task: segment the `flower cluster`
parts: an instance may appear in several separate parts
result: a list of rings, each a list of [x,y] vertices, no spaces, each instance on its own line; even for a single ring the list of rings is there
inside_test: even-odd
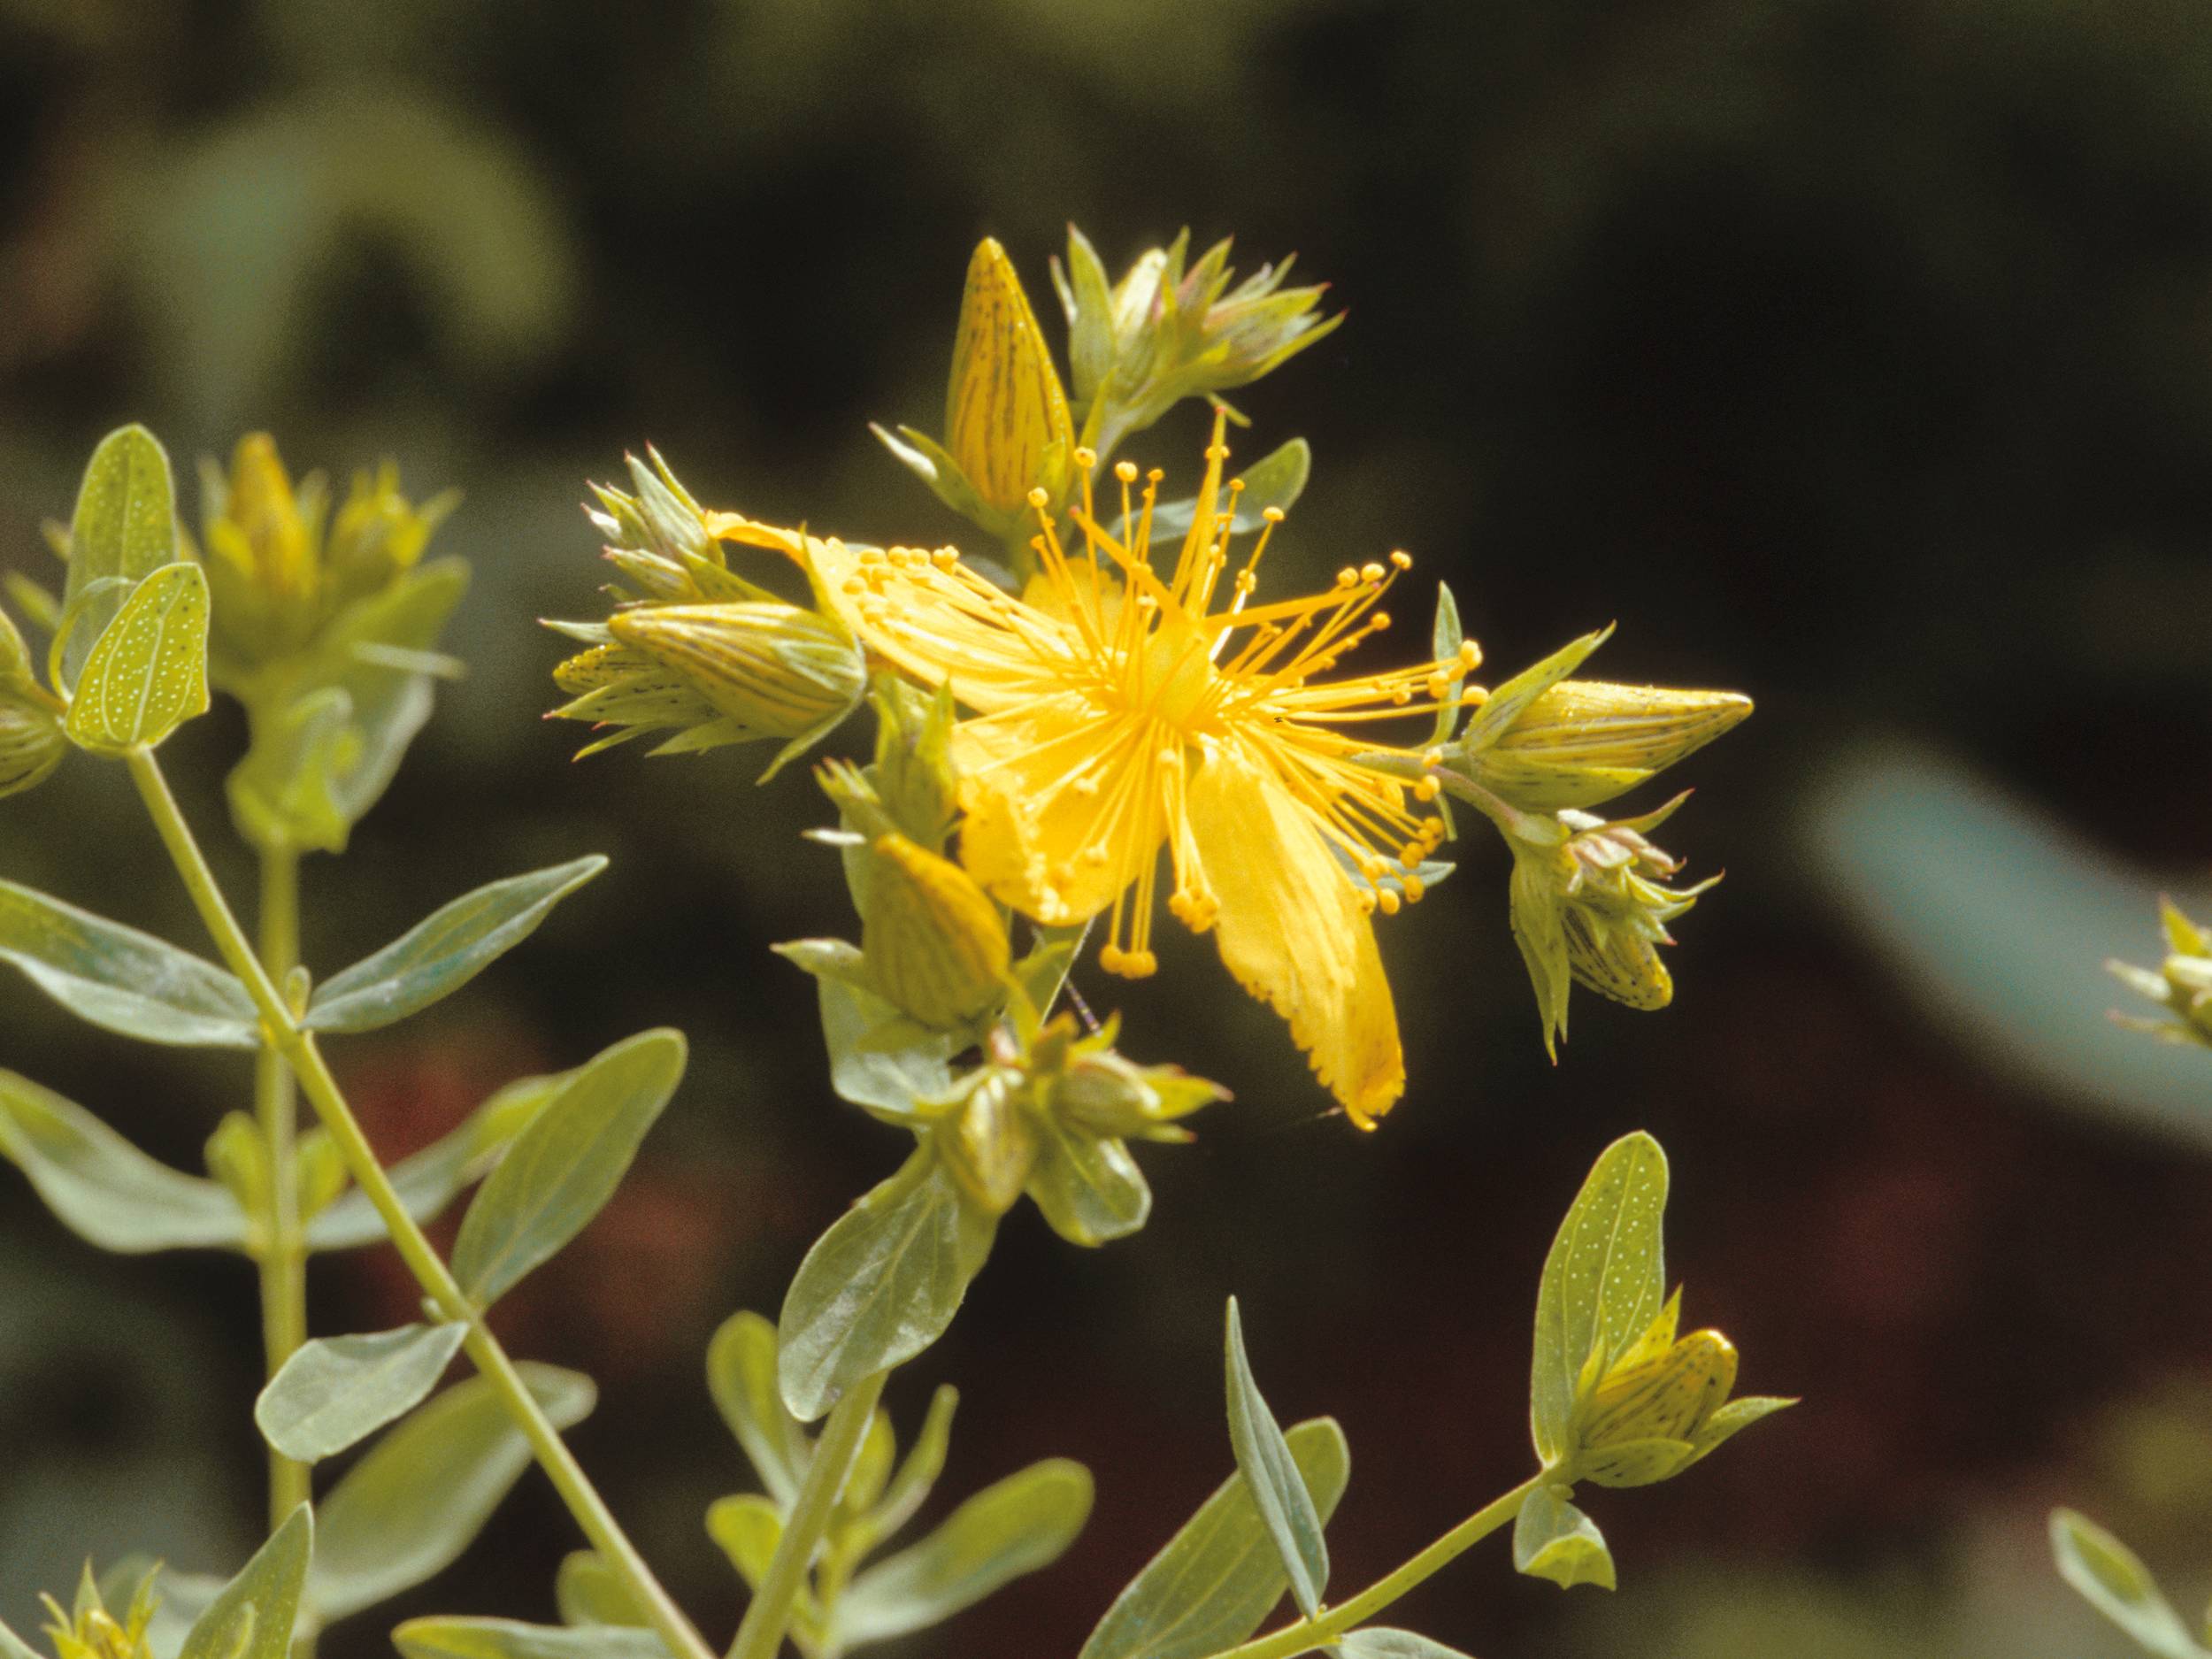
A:
[[[2152,1018],[2115,1013],[2113,1018],[2119,1023],[2170,1041],[2212,1046],[2212,939],[2169,900],[2161,900],[2161,918],[2169,949],[2160,969],[2155,972],[2116,960],[2108,961],[2108,969],[2124,984],[2167,1009],[2170,1018]]]

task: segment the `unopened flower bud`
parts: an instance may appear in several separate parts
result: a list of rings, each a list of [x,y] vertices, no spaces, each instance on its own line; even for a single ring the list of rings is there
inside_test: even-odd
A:
[[[940,1119],[933,1132],[941,1157],[965,1193],[983,1210],[994,1217],[1004,1214],[1019,1199],[1034,1167],[1042,1143],[1040,1126],[1023,1102],[1020,1072],[995,1067],[987,1069],[957,1110]]]
[[[304,649],[322,619],[320,544],[325,499],[319,478],[309,477],[297,493],[270,435],[256,432],[239,441],[227,475],[204,463],[204,558],[211,603],[211,667],[220,682],[235,686],[259,668]]]
[[[969,268],[948,387],[944,448],[982,503],[994,512],[1016,517],[1025,511],[1030,490],[1041,486],[1056,497],[1064,486],[1076,441],[1068,404],[1049,351],[1015,269],[999,242],[987,237],[977,246]]]
[[[776,601],[710,604],[650,606],[616,613],[608,625],[613,638],[681,672],[716,710],[743,726],[747,736],[791,738],[841,718],[855,707],[865,683],[861,651],[843,628],[812,611]]]
[[[45,780],[58,765],[70,747],[61,717],[35,697],[33,691],[0,689],[0,798],[28,790]]]
[[[111,1612],[92,1577],[88,1563],[72,1610],[66,1610],[50,1594],[41,1598],[50,1619],[45,1630],[58,1659],[152,1659],[148,1631],[158,1602],[152,1587],[155,1575],[150,1571],[141,1580],[126,1613],[119,1618]]]
[[[1006,922],[998,908],[961,866],[895,833],[872,838],[862,945],[872,979],[881,995],[921,1024],[936,1029],[958,1030],[990,1010],[1003,996],[1010,956]]]
[[[1057,1120],[1078,1133],[1092,1136],[1177,1141],[1191,1138],[1177,1120],[1227,1096],[1227,1091],[1205,1079],[1194,1077],[1171,1065],[1138,1066],[1109,1048],[1076,1053],[1052,1087],[1048,1108]]]
[[[2162,923],[2170,951],[2157,972],[2114,960],[2107,962],[2108,970],[2125,984],[2168,1010],[2171,1018],[2154,1019],[2115,1013],[2116,1022],[2169,1041],[2212,1046],[2212,940],[2169,900],[2161,899]]]
[[[1535,811],[1591,808],[1623,795],[1724,733],[1752,712],[1752,701],[1740,694],[1619,685],[1600,681],[1566,680],[1544,691],[1487,747],[1468,757],[1463,768],[1475,781],[1516,806]]]

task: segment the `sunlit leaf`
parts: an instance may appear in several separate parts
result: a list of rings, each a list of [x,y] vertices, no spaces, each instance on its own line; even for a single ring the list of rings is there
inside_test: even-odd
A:
[[[257,1016],[245,987],[234,976],[159,939],[78,909],[32,889],[0,879],[0,957],[21,970],[41,990],[88,1022],[124,1035],[165,1044],[252,1048],[259,1045]]]
[[[803,1423],[820,1417],[855,1383],[875,1371],[903,1362],[926,1348],[948,1326],[989,1249],[993,1225],[964,1202],[957,1185],[928,1152],[922,1151],[901,1171],[870,1192],[827,1230],[808,1252],[788,1289],[780,1321],[779,1386],[788,1409]]]
[[[396,1022],[455,992],[500,956],[528,938],[557,903],[606,868],[606,858],[594,855],[565,864],[488,884],[442,907],[398,940],[319,986],[301,1024],[316,1032],[366,1032]]]
[[[181,723],[206,711],[209,703],[205,658],[210,613],[205,576],[198,565],[187,561],[164,565],[140,583],[91,647],[75,686],[65,724],[70,738],[96,753],[119,755],[135,747],[158,745]]]
[[[154,1160],[86,1110],[12,1071],[0,1071],[0,1154],[21,1169],[50,1210],[77,1234],[102,1248],[126,1253],[196,1248],[244,1248],[248,1218],[228,1190],[218,1182],[182,1173]]]
[[[1590,1518],[1565,1499],[1567,1488],[1544,1486],[1529,1494],[1517,1517],[1512,1540],[1516,1571],[1569,1587],[1589,1583],[1608,1589],[1615,1588],[1615,1567],[1602,1536]]]
[[[184,1640],[180,1659],[288,1659],[302,1592],[309,1576],[315,1530],[309,1506],[302,1502],[197,1619]]]
[[[73,622],[62,675],[63,687],[77,685],[85,658],[131,592],[146,578],[180,557],[173,477],[165,450],[145,427],[133,424],[110,434],[96,449],[82,479],[69,534],[69,564],[62,608],[84,600]],[[88,591],[101,581],[115,584],[96,597]]]
[[[611,1198],[645,1134],[671,1099],[684,1071],[687,1048],[680,1033],[661,1028],[613,1045],[580,1069],[518,1138],[480,1188],[465,1217],[451,1260],[454,1274],[471,1298],[484,1307],[569,1242]]]
[[[1086,1642],[1079,1659],[1202,1659],[1247,1640],[1284,1595],[1288,1576],[1240,1471],[1223,1484],[1120,1594]],[[1285,1436],[1317,1517],[1325,1523],[1334,1511],[1348,1479],[1349,1453],[1342,1431],[1332,1418],[1296,1423]]]
[[[1656,1141],[1639,1131],[1616,1141],[1601,1155],[1566,1215],[1545,1263],[1539,1293],[1532,1373],[1532,1414],[1537,1453],[1548,1463],[1563,1450],[1578,1384],[1594,1351],[1601,1351],[1607,1363],[1646,1331],[1665,1300],[1662,1227],[1668,1186],[1667,1161]]]
[[[265,1439],[278,1452],[303,1462],[313,1462],[341,1451],[415,1407],[434,1386],[468,1333],[465,1323],[449,1322],[432,1326],[413,1324],[387,1332],[311,1340],[294,1351],[256,1402],[255,1418]]]
[[[1279,1425],[1257,1388],[1245,1349],[1237,1301],[1233,1295],[1227,1304],[1225,1363],[1229,1429],[1237,1463],[1286,1569],[1294,1599],[1310,1617],[1317,1610],[1327,1585],[1329,1563],[1321,1519]]]
[[[2057,1568],[2065,1581],[2141,1647],[2162,1659],[2205,1659],[2206,1650],[2194,1640],[2140,1560],[2125,1544],[2078,1512],[2062,1508],[2052,1511],[2048,1528]]]
[[[1092,1477],[1080,1464],[1057,1458],[1040,1463],[996,1483],[965,1502],[925,1540],[860,1573],[834,1605],[833,1637],[846,1648],[891,1639],[941,1623],[1013,1578],[1048,1565],[1071,1543],[1087,1517],[1093,1497]]]
[[[795,1502],[811,1455],[811,1442],[784,1405],[778,1386],[776,1332],[768,1320],[757,1313],[741,1310],[723,1323],[710,1343],[706,1362],[710,1392],[719,1411],[771,1497],[786,1507]]]
[[[313,1603],[326,1619],[335,1619],[375,1604],[426,1580],[457,1558],[532,1461],[531,1448],[487,1380],[476,1377],[445,1391],[378,1441],[324,1499],[319,1509],[320,1541],[310,1582]],[[546,1417],[557,1428],[570,1427],[589,1413],[596,1395],[589,1378],[560,1368],[525,1362],[517,1367]]]

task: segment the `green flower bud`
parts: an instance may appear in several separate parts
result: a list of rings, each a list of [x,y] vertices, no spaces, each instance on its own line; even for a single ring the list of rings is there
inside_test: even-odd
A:
[[[50,709],[34,687],[27,690],[0,689],[0,797],[24,792],[43,781],[58,767],[70,746],[61,716]]]
[[[1689,909],[1718,876],[1686,889],[1668,889],[1660,879],[1678,872],[1682,864],[1652,844],[1645,835],[1679,807],[1681,798],[1643,818],[1610,823],[1570,809],[1548,817],[1510,811],[1494,815],[1516,856],[1509,888],[1511,928],[1524,956],[1544,1019],[1547,1047],[1555,1059],[1555,1041],[1565,1036],[1569,982],[1575,981],[1631,1007],[1650,1011],[1669,1004],[1673,983],[1656,946],[1674,943],[1665,924]]]
[[[2170,952],[2156,972],[2112,959],[2107,968],[2124,983],[2167,1009],[2171,1018],[2147,1018],[2114,1012],[2116,1022],[2170,1041],[2191,1042],[2212,1047],[2212,940],[2169,900],[2161,898],[2161,917]]]
[[[1055,262],[1054,276],[1071,327],[1071,357],[1077,402],[1087,411],[1081,441],[1102,456],[1110,454],[1123,438],[1154,423],[1182,398],[1217,395],[1255,381],[1329,334],[1342,319],[1318,313],[1323,285],[1284,288],[1293,261],[1263,267],[1234,286],[1226,239],[1210,249],[1188,269],[1189,232],[1182,232],[1169,248],[1149,250],[1110,288],[1099,255],[1080,232],[1071,227],[1066,266]]]
[[[924,1025],[941,1030],[960,1030],[993,1009],[1004,997],[1010,956],[1006,922],[998,907],[958,864],[927,851],[902,834],[892,833],[872,839],[862,947],[872,980],[879,994]]]
[[[948,386],[944,431],[946,450],[987,510],[1018,518],[1027,505],[1031,489],[1041,486],[1055,498],[1065,486],[1075,439],[1068,406],[1048,349],[1014,266],[997,241],[987,237],[976,248],[969,267]]]
[[[1019,1070],[987,1066],[967,1091],[959,1109],[940,1119],[932,1131],[941,1160],[964,1191],[987,1214],[1002,1216],[1018,1201],[1028,1183],[1043,1143],[1041,1126],[1026,1099]]]
[[[50,1594],[40,1597],[50,1617],[45,1630],[58,1659],[153,1659],[147,1632],[158,1601],[153,1593],[154,1572],[150,1571],[141,1581],[123,1617],[119,1620],[108,1611],[88,1563],[72,1610],[65,1610]]]
[[[653,606],[618,612],[607,625],[613,639],[681,673],[712,707],[738,724],[745,736],[793,738],[841,719],[856,705],[865,682],[862,653],[840,625],[809,610],[777,602],[731,602],[710,604]]]
[[[1070,1130],[1095,1139],[1120,1138],[1184,1142],[1192,1137],[1177,1121],[1230,1094],[1220,1086],[1171,1065],[1139,1066],[1094,1041],[1077,1045],[1051,1086],[1046,1102],[1052,1116]]]

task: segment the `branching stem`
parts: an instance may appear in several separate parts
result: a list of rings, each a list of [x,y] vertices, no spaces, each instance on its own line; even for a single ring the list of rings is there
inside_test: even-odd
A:
[[[1324,1608],[1317,1617],[1300,1619],[1281,1629],[1214,1655],[1212,1659],[1288,1659],[1328,1647],[1349,1632],[1365,1624],[1477,1543],[1516,1518],[1527,1498],[1549,1477],[1540,1474],[1493,1501],[1381,1579],[1339,1605]]]
[[[712,1651],[652,1573],[526,1386],[513,1363],[406,1210],[309,1033],[301,1028],[222,895],[150,749],[139,748],[124,756],[132,778],[218,951],[250,993],[270,1044],[292,1072],[340,1151],[347,1169],[382,1218],[397,1251],[442,1317],[467,1324],[465,1348],[519,1429],[589,1542],[621,1578],[676,1659],[713,1659]]]

